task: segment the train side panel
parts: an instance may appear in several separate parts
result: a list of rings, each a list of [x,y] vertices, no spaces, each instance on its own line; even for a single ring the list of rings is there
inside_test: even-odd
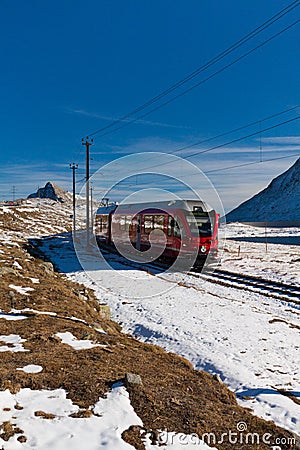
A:
[[[181,208],[173,208],[172,215],[164,211],[153,207],[141,211],[137,214],[129,208],[119,213],[118,210],[103,211],[100,207],[95,217],[95,235],[99,244],[112,245],[119,243],[131,245],[135,248],[141,251],[147,251],[151,246],[157,246],[164,249],[162,257],[169,260],[176,259],[179,253],[189,256],[197,254],[197,263],[203,263],[209,255],[211,261],[217,258],[218,252],[218,235],[219,215],[212,209],[208,213],[202,208],[198,208],[194,210],[185,210]],[[157,230],[161,233],[152,233]],[[163,241],[161,236],[162,232],[164,236]]]

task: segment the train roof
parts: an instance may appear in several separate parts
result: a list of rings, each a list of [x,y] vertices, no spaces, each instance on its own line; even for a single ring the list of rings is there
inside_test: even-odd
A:
[[[112,212],[117,208],[117,204],[113,204],[105,206],[101,206],[96,210],[95,214],[100,215],[110,214]]]
[[[189,199],[185,200],[177,199],[179,200],[172,199],[168,201],[164,201],[137,203],[126,203],[118,205],[114,204],[106,206],[99,207],[96,212],[96,214],[109,214],[115,211],[118,207],[118,214],[127,213],[133,211],[135,214],[137,210],[142,211],[152,209],[161,210],[165,210],[169,211],[177,209],[182,209],[188,211],[192,211],[196,208],[202,208],[203,211],[208,212],[213,211],[213,208],[205,202],[198,200],[191,200]]]

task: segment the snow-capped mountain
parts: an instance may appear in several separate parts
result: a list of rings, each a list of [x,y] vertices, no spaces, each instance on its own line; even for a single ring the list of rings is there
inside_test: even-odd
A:
[[[288,170],[272,180],[270,184],[263,190],[246,201],[226,215],[227,222],[270,222],[289,221],[291,222],[300,221],[300,157]]]
[[[27,197],[28,199],[33,198],[46,198],[58,201],[61,203],[70,202],[72,198],[71,194],[55,184],[51,182],[47,182],[45,186],[43,188],[39,188],[36,193],[31,194]]]

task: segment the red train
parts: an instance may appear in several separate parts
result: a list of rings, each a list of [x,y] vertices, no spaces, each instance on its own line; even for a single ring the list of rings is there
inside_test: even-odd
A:
[[[179,254],[185,256],[196,255],[195,265],[202,265],[209,255],[209,261],[216,261],[218,254],[218,229],[219,215],[204,202],[191,200],[172,200],[158,202],[138,204],[125,204],[119,205],[115,204],[99,207],[95,214],[94,233],[99,245],[118,247],[123,244],[143,252],[147,251],[153,246],[164,248],[162,259],[171,261],[176,260]],[[160,233],[151,233],[155,230],[160,230]]]

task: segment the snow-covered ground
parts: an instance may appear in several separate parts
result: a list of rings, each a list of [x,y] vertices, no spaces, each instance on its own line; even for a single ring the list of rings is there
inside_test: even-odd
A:
[[[220,374],[225,383],[236,393],[241,405],[249,407],[258,415],[296,433],[300,433],[300,405],[290,398],[281,394],[278,390],[285,389],[300,399],[300,370],[299,305],[294,304],[253,293],[223,286],[186,275],[182,278],[177,274],[165,275],[161,273],[157,276],[122,265],[122,261],[116,255],[112,256],[111,268],[104,262],[99,262],[99,254],[84,255],[84,249],[80,252],[80,243],[77,247],[86,271],[75,265],[70,240],[59,239],[55,241],[45,239],[43,248],[56,264],[71,279],[94,289],[100,301],[110,304],[114,319],[121,323],[125,332],[129,332],[149,343],[157,344],[168,350],[184,356],[190,360],[196,368]],[[252,268],[249,263],[249,254],[241,252],[239,262],[244,261],[242,266],[229,265],[225,257],[224,268],[263,275],[271,260],[274,266],[268,273],[273,274],[274,278],[292,282],[291,278],[281,277],[281,263],[276,262],[274,255],[280,249],[286,257],[296,258],[300,248],[296,246],[291,247],[280,244],[269,244],[270,258],[257,251],[255,256],[251,253],[250,260],[253,264]],[[300,277],[295,263],[293,277]],[[257,260],[262,261],[256,272],[254,265]],[[231,228],[231,235],[239,234],[238,229]],[[231,240],[225,244],[231,246]]]
[[[91,416],[75,416],[80,410],[78,405],[72,403],[64,389],[48,390],[33,390],[25,388],[14,394],[10,390],[0,391],[0,429],[2,450],[24,450],[36,448],[40,450],[83,450],[130,450],[135,448],[122,440],[122,433],[132,425],[144,426],[142,421],[133,409],[125,386],[116,383],[104,398],[100,398],[96,404],[90,407]],[[58,241],[65,248],[58,259],[66,261],[69,268],[76,263],[67,231],[70,226],[70,211],[64,206],[48,200],[32,199],[27,206],[17,207],[0,207],[0,215],[3,220],[12,218],[17,226],[12,231],[8,225],[0,231],[0,242],[6,250],[15,247],[19,248],[26,239],[60,234],[60,239],[54,237],[46,240],[47,244]],[[178,450],[183,449],[190,450],[194,448],[195,436],[162,432],[162,438],[166,449]],[[22,345],[27,340],[16,334],[0,334],[0,352],[28,352]],[[87,339],[79,340],[71,332],[57,333],[61,341],[76,350],[82,352],[99,345]],[[8,288],[28,297],[34,289],[26,285],[26,277],[22,276],[22,261],[11,261],[12,269],[18,270],[23,285],[10,284]],[[11,309],[10,313],[0,310],[0,320],[27,320],[28,316],[15,309]],[[28,364],[15,369],[33,376],[43,371],[43,367],[36,364]],[[149,433],[143,439],[146,450],[158,450],[161,446],[152,444]],[[39,311],[29,308],[24,308],[23,313],[32,312],[37,314],[56,315],[52,312]],[[199,449],[210,450],[215,448],[205,444],[200,438],[197,443]],[[29,278],[32,283],[37,284],[41,281],[36,278]],[[9,256],[1,261],[5,263],[12,258]],[[0,254],[5,254],[4,250],[0,250]],[[47,214],[48,222],[44,220]],[[78,321],[82,320],[74,317]]]
[[[231,223],[226,226],[225,230],[221,227],[221,235],[226,234],[226,239],[225,250],[222,256],[222,268],[239,273],[245,273],[273,280],[282,281],[291,284],[300,285],[300,228],[269,228],[257,227],[236,223]]]
[[[58,208],[65,221],[53,225],[53,220],[46,229],[40,218],[34,221],[23,218],[24,230],[14,232],[6,231],[0,234],[0,240],[10,246],[18,245],[17,240],[60,232],[60,236],[42,239],[42,248],[57,266],[71,279],[94,289],[99,300],[110,305],[113,318],[122,324],[124,332],[129,332],[146,342],[159,345],[167,350],[184,356],[191,361],[196,368],[219,374],[225,383],[237,394],[240,404],[251,408],[258,415],[296,433],[300,433],[300,405],[277,390],[284,389],[300,399],[300,368],[299,306],[251,292],[243,291],[212,283],[206,280],[177,274],[159,275],[138,271],[129,266],[124,266],[119,258],[113,255],[110,268],[104,261],[100,261],[97,252],[85,256],[82,246],[81,262],[88,269],[84,271],[76,260],[70,236],[65,232],[69,217],[67,212],[59,205],[52,206],[45,202],[35,209],[49,211],[55,218]],[[132,409],[125,388],[118,385],[107,395],[107,399],[99,399],[95,411],[101,410],[102,417],[95,416],[78,419],[68,417],[79,408],[69,402],[64,391],[49,392],[22,390],[17,394],[11,394],[7,391],[0,393],[0,410],[27,401],[24,410],[2,412],[10,421],[25,431],[29,440],[22,444],[14,438],[2,444],[4,449],[31,448],[34,442],[42,450],[53,449],[82,448],[82,436],[89,435],[84,441],[87,450],[99,448],[128,449],[133,447],[121,440],[121,432],[133,424],[142,424]],[[269,230],[267,252],[264,237],[264,230],[238,225],[227,225],[228,238],[221,268],[284,281],[290,283],[299,283],[299,229]],[[16,335],[0,336],[1,351],[24,351],[21,337]],[[49,421],[41,417],[34,416],[33,411],[40,410],[57,415],[57,419]],[[78,351],[85,351],[74,336],[63,336],[70,345],[79,345]],[[11,289],[20,291],[25,295],[30,294],[25,283],[21,286],[12,285]],[[173,450],[195,448],[183,442],[170,446]],[[146,438],[146,449],[155,449]],[[2,312],[2,319],[15,319]],[[286,243],[285,239],[291,239],[290,243]],[[115,410],[121,412],[116,417]],[[252,242],[260,238],[261,242]]]
[[[122,439],[122,433],[133,424],[143,427],[143,423],[132,408],[126,388],[120,384],[115,384],[105,399],[101,398],[91,409],[93,413],[89,418],[71,417],[79,411],[78,406],[73,404],[71,400],[66,398],[66,393],[64,389],[34,391],[28,388],[22,389],[16,394],[12,394],[8,390],[0,392],[0,404],[2,420],[13,424],[16,434],[1,446],[3,450],[28,450],[34,448],[45,450],[83,450],[130,450],[134,448]],[[191,450],[195,446],[182,444],[173,439],[173,443],[162,448],[177,450],[184,448]],[[146,450],[157,450],[162,447],[150,443],[149,435],[144,440]],[[198,448],[205,450],[214,449],[209,447],[202,441]],[[23,433],[27,440],[23,442],[17,440]],[[164,434],[164,438],[167,442],[172,440]]]

